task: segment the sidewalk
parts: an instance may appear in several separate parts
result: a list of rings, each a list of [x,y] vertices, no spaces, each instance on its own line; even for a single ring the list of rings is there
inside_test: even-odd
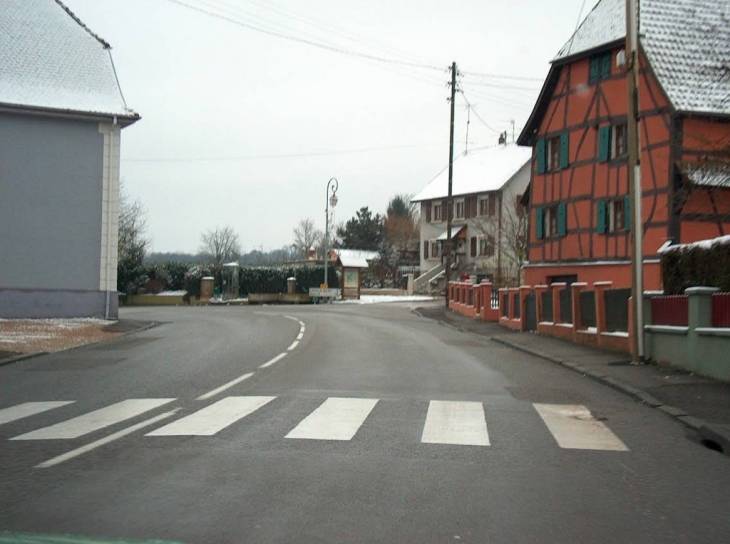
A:
[[[566,367],[611,387],[676,419],[684,425],[697,432],[699,439],[707,446],[730,455],[730,384],[702,377],[683,371],[656,365],[633,365],[627,355],[599,350],[528,332],[523,333],[511,331],[497,324],[469,318],[442,307],[429,306],[416,309],[416,313],[467,333],[479,334],[499,343]]]

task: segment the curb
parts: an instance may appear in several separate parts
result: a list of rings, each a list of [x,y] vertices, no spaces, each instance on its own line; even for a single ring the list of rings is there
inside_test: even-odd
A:
[[[511,348],[559,365],[581,374],[597,382],[607,386],[632,398],[651,408],[660,410],[686,427],[696,432],[702,442],[707,441],[720,447],[726,456],[730,456],[730,432],[726,432],[715,425],[710,424],[705,421],[688,414],[683,410],[663,403],[648,393],[629,384],[596,371],[591,371],[571,361],[563,361],[523,346],[514,344],[500,337],[490,337],[492,341]]]
[[[134,330],[122,333],[114,338],[106,340],[100,340],[74,346],[53,352],[37,352],[24,354],[0,360],[0,367],[18,362],[45,355],[66,352],[86,347],[119,340],[128,336],[151,329],[159,325],[159,323],[151,322],[144,326]]]

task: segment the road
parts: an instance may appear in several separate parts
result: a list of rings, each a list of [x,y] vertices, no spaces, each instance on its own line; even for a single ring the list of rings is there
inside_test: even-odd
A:
[[[730,542],[730,465],[727,458],[699,446],[675,421],[577,373],[413,314],[414,303],[369,305],[148,308],[122,310],[122,318],[158,321],[159,326],[109,343],[38,357],[0,368],[0,531],[197,543],[286,542],[471,542],[475,543],[670,542]]]

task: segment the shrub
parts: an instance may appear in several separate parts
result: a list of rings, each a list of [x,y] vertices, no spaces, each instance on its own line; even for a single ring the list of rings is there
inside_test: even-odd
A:
[[[297,293],[307,293],[310,287],[319,287],[324,281],[324,266],[297,265],[297,266],[259,267],[245,267],[240,269],[239,283],[241,296],[246,297],[251,293],[262,294],[275,294],[287,292],[287,278],[295,277],[297,281]],[[330,266],[328,270],[328,278],[329,286],[335,288],[339,287],[339,278],[334,267]]]
[[[730,292],[730,235],[714,239],[685,245],[671,246],[661,253],[662,280],[665,293],[669,295],[683,294],[686,288],[694,286],[716,287],[725,292]]]

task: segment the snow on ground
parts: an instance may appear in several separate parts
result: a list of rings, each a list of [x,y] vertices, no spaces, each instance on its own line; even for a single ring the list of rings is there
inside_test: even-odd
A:
[[[157,294],[157,296],[184,296],[187,294],[187,290],[175,290],[173,291],[163,291]]]
[[[351,299],[339,301],[335,301],[336,304],[368,304],[394,302],[415,302],[430,301],[437,300],[433,297],[427,296],[408,296],[386,295],[362,295],[360,299]]]
[[[81,318],[59,319],[0,319],[0,351],[21,352],[55,351],[115,336],[117,334],[104,332],[104,328],[116,321],[93,318]]]

